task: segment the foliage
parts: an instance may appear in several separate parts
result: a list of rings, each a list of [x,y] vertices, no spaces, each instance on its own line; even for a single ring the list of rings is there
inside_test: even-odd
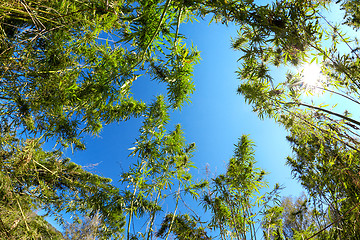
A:
[[[292,144],[295,154],[294,158],[289,157],[287,162],[291,167],[295,176],[300,178],[302,184],[317,204],[319,209],[329,209],[327,216],[332,222],[336,222],[336,227],[331,229],[331,237],[345,236],[349,237],[358,235],[360,230],[356,220],[359,216],[358,212],[353,208],[358,206],[359,200],[359,188],[358,179],[359,165],[358,161],[359,157],[358,152],[354,151],[344,151],[341,144],[336,141],[314,136],[305,140],[303,137],[293,136],[287,137]],[[346,216],[349,211],[353,211],[350,215]]]
[[[174,216],[173,214],[170,214],[166,215],[162,224],[161,227],[157,233],[156,236],[161,237],[165,237],[167,232],[169,232],[167,230],[171,229],[176,237],[175,239],[184,240],[205,240],[212,239],[207,236],[207,235],[203,228],[197,226],[198,221],[197,220],[192,218],[188,215],[180,215]]]
[[[307,200],[304,196],[298,198],[293,202],[291,198],[288,197],[282,200],[284,225],[283,230],[284,228],[284,235],[288,238],[293,238],[297,231],[298,232],[305,231],[310,228],[312,223],[315,223],[311,218],[310,211]],[[305,237],[307,236],[302,236]]]
[[[26,235],[34,239],[47,239],[58,240],[63,239],[62,234],[52,226],[41,216],[39,216],[35,213],[26,209],[20,208],[21,204],[17,204],[19,205],[8,206],[8,209],[2,206],[0,209],[1,215],[0,213],[1,223],[0,230],[0,239],[23,239]]]
[[[316,88],[327,95],[332,94],[342,105],[358,107],[360,87],[359,40],[342,32],[346,25],[356,32],[360,27],[359,2],[354,0],[327,1],[285,0],[264,4],[249,0],[213,0],[205,1],[173,0],[107,1],[33,0],[0,0],[0,233],[2,237],[31,239],[57,234],[41,217],[33,214],[36,209],[43,209],[64,225],[63,213],[98,218],[97,238],[120,238],[125,230],[126,239],[151,238],[156,235],[167,239],[171,235],[179,239],[208,239],[207,229],[219,229],[221,238],[256,238],[255,224],[262,224],[265,239],[316,237],[320,239],[356,239],[360,234],[359,207],[359,136],[360,122],[351,115],[348,109],[343,113],[333,106],[309,100],[303,95]],[[253,144],[245,135],[241,138],[225,173],[214,178],[203,198],[205,209],[211,210],[212,216],[205,232],[201,218],[179,213],[179,205],[183,195],[188,194],[196,201],[206,182],[194,183],[189,170],[194,164],[190,161],[195,145],[186,143],[180,125],[170,132],[166,128],[169,118],[168,111],[181,108],[194,90],[192,79],[193,66],[199,61],[199,52],[193,47],[188,48],[179,32],[180,24],[211,13],[215,22],[234,23],[239,27],[238,36],[233,40],[232,47],[241,52],[239,76],[242,82],[237,90],[261,117],[271,117],[289,131],[288,139],[295,154],[286,161],[308,193],[309,200],[298,199],[295,203],[285,200],[281,206],[269,204],[277,197],[278,186],[270,193],[260,196],[260,190],[267,185],[262,179],[265,172],[255,167]],[[98,135],[104,125],[138,117],[143,117],[143,125],[131,155],[138,160],[127,172],[123,173],[121,181],[126,188],[122,191],[112,185],[111,180],[88,172],[66,158],[62,152],[63,148],[84,149],[83,137],[89,134]],[[306,63],[318,61],[327,80],[319,85],[310,85],[303,80],[303,72],[288,72],[283,81],[274,78],[271,71],[279,66],[299,66]],[[151,78],[166,86],[166,94],[149,101],[132,93],[132,84],[142,78]],[[155,231],[156,218],[163,210],[161,202],[171,198],[175,204],[174,211],[164,216],[160,231]],[[333,24],[326,16],[325,10],[334,7],[342,8],[346,16],[340,25]],[[148,219],[145,231],[130,229],[134,220]],[[57,144],[53,151],[47,151],[44,146],[53,142]],[[72,231],[76,235],[85,229]],[[80,228],[75,223],[70,229]]]
[[[266,208],[265,215],[261,223],[261,226],[263,230],[263,235],[265,240],[274,239],[280,239],[284,238],[283,229],[283,221],[282,216],[284,209],[281,207],[276,205],[267,209]]]
[[[124,191],[125,205],[125,210],[128,216],[127,239],[130,239],[130,227],[134,217],[137,217],[138,221],[147,215],[149,219],[145,232],[141,233],[142,237],[150,240],[154,232],[154,226],[156,215],[160,214],[163,210],[160,202],[172,196],[176,203],[172,222],[168,227],[168,232],[160,234],[162,236],[166,235],[166,239],[173,228],[173,224],[178,227],[178,221],[182,217],[176,217],[180,196],[187,193],[196,199],[198,195],[197,190],[207,184],[205,183],[193,183],[192,176],[188,171],[194,166],[190,159],[195,147],[195,143],[186,145],[180,125],[176,126],[175,130],[168,133],[165,127],[169,120],[168,109],[162,96],[159,96],[157,100],[147,110],[145,120],[140,130],[140,136],[136,141],[135,146],[131,155],[138,157],[138,162],[131,167],[128,172],[122,174],[122,181],[128,190]],[[177,188],[177,190],[172,189]]]
[[[135,100],[131,94],[131,84],[142,75],[150,75],[167,85],[169,102],[175,108],[180,107],[188,98],[193,89],[191,78],[192,65],[198,61],[198,52],[187,49],[185,44],[181,43],[181,36],[171,31],[189,16],[186,12],[179,18],[181,7],[160,1],[45,1],[28,1],[1,1],[1,86],[1,96],[2,116],[6,116],[11,127],[22,126],[28,135],[43,135],[47,139],[54,136],[62,144],[74,144],[78,148],[84,148],[77,136],[84,132],[98,134],[104,124],[140,116],[147,106],[140,100]]]
[[[296,177],[306,189],[317,210],[329,209],[328,214],[321,214],[322,224],[311,230],[315,234],[310,237],[337,239],[355,238],[360,234],[357,222],[358,214],[357,208],[359,200],[358,194],[359,150],[359,130],[360,122],[349,113],[359,105],[359,71],[358,40],[353,36],[346,35],[343,31],[347,25],[358,29],[359,1],[338,1],[334,3],[327,1],[279,1],[266,5],[254,5],[246,19],[233,18],[241,24],[238,37],[233,41],[233,48],[243,53],[240,59],[243,65],[237,73],[242,82],[237,91],[244,96],[246,102],[250,103],[261,118],[270,117],[285,127],[289,132],[289,140],[295,155],[288,158],[288,163]],[[302,72],[296,73],[289,71],[283,80],[274,78],[272,72],[278,66],[298,66],[320,61],[321,71],[327,80],[311,85],[306,82]],[[305,94],[312,94],[316,90],[328,97],[332,95],[335,102],[350,108],[341,113],[339,109],[317,100],[311,101]],[[327,17],[326,8],[342,8],[345,12],[345,18],[341,25],[333,24]],[[330,224],[325,226],[325,224],[329,218]]]
[[[179,34],[179,24],[191,18],[190,12],[184,10],[180,3],[168,1],[36,1],[1,0],[0,5],[0,105],[1,197],[1,208],[27,212],[40,208],[55,216],[60,223],[64,223],[63,212],[93,216],[97,211],[101,216],[101,233],[104,238],[119,235],[125,222],[122,213],[123,199],[118,190],[110,184],[110,180],[85,171],[79,166],[64,157],[60,148],[86,149],[81,139],[87,134],[99,134],[103,125],[141,116],[147,109],[146,103],[131,93],[131,84],[142,76],[152,77],[167,85],[167,97],[169,105],[174,109],[179,108],[187,101],[194,88],[191,78],[193,65],[199,60],[197,49],[188,49],[180,39],[184,38]],[[43,145],[54,141],[58,143],[55,151],[43,151]],[[6,232],[17,220],[13,219],[8,221],[1,232]],[[28,236],[23,238],[31,238],[31,229],[27,227]]]
[[[19,219],[26,225],[25,213],[31,212],[35,209],[41,208],[49,214],[54,215],[57,220],[62,224],[64,220],[59,213],[64,212],[87,214],[93,215],[97,211],[101,211],[104,222],[102,233],[106,235],[120,232],[123,225],[122,209],[119,200],[119,191],[110,184],[111,180],[90,173],[84,170],[79,166],[62,157],[62,153],[58,151],[45,151],[41,148],[41,144],[38,139],[28,139],[24,141],[18,140],[20,142],[15,152],[10,153],[1,148],[3,154],[8,154],[1,161],[1,172],[0,207],[3,209],[12,209],[16,212],[24,212],[23,217]],[[16,219],[8,220],[6,224],[6,228],[12,228],[18,220],[18,215]],[[29,232],[31,228],[26,228]]]
[[[295,199],[291,197],[284,197],[280,206],[275,206],[269,209],[267,216],[271,216],[271,220],[266,217],[262,224],[265,239],[310,239],[314,237],[317,239],[336,239],[337,235],[333,233],[337,231],[337,228],[327,229],[327,227],[331,221],[329,217],[328,212],[324,205],[319,203],[315,198],[308,198],[303,194]]]
[[[91,218],[87,217],[86,216],[84,220],[79,219],[78,221],[74,221],[73,223],[69,224],[66,225],[64,233],[65,237],[66,240],[80,240],[82,239],[87,240],[91,240],[95,239],[99,236],[98,231],[99,233],[99,228],[101,225],[101,220],[98,213]]]
[[[246,239],[250,234],[250,239],[255,239],[257,234],[256,223],[259,222],[259,218],[269,207],[268,203],[276,199],[279,188],[277,185],[274,191],[260,195],[260,190],[268,185],[263,179],[265,171],[254,166],[256,162],[254,158],[253,142],[244,134],[235,146],[234,157],[230,158],[226,174],[220,175],[213,180],[213,184],[207,193],[203,197],[203,205],[206,210],[211,210],[212,216],[209,226],[210,229],[219,229],[221,239]]]

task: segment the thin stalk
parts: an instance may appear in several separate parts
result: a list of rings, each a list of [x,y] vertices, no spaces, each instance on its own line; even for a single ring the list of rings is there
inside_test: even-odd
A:
[[[323,132],[328,133],[328,131],[317,126],[311,123],[307,120],[293,113],[286,109],[281,109],[283,110],[289,113],[289,114],[294,116],[304,122],[309,126],[313,127]],[[331,138],[335,139],[352,149],[358,152],[360,152],[360,150],[354,147],[349,144],[338,138],[332,134],[330,134]]]
[[[180,191],[180,185],[178,191],[178,192],[176,200],[176,206],[174,211],[172,220],[168,230],[167,235],[165,240],[167,240],[170,234],[172,227],[174,223],[175,218],[178,206]]]
[[[234,219],[234,215],[235,217],[236,215],[234,212],[233,208],[231,207],[232,205],[230,200],[228,196],[227,198],[226,198],[229,205],[229,206],[231,213],[232,216],[231,219],[233,223],[233,227],[236,233],[237,239],[240,240],[240,234],[236,226],[238,225],[237,221]],[[226,191],[226,189],[222,190],[225,191]]]
[[[313,238],[319,234],[324,231],[328,228],[332,226],[333,224],[337,223],[341,220],[348,214],[352,211],[356,209],[360,204],[360,202],[352,208],[348,210],[345,214],[340,217],[333,222],[328,225],[310,237],[304,240],[309,240]]]
[[[183,11],[182,6],[179,10],[179,12],[177,20],[177,26],[175,36],[174,44],[176,47],[177,43],[177,42],[179,30],[181,20],[182,12]]]
[[[150,236],[152,231],[153,223],[154,225],[155,215],[156,211],[154,210],[152,213],[150,222],[149,229],[147,237],[147,240],[151,239],[150,238]],[[158,202],[158,200],[160,196],[161,190],[160,191],[161,187],[158,191],[155,203],[157,204]]]
[[[342,127],[347,131],[354,135],[355,137],[356,135],[359,139],[360,135],[359,134],[352,130],[346,127],[340,126]],[[344,135],[345,133],[345,136],[349,138],[349,140],[356,144],[359,142],[357,141],[351,136],[347,133],[345,131]],[[359,128],[351,124],[345,123],[347,125],[354,129],[359,130]],[[330,120],[332,120],[331,118]]]
[[[329,92],[343,97],[349,99],[349,100],[354,102],[355,103],[360,104],[360,102],[348,96],[346,96],[346,95],[335,91],[320,87],[316,86],[315,87],[321,90]]]
[[[220,230],[221,240],[224,240],[224,232],[222,224],[222,222],[219,222],[219,226]]]
[[[147,235],[147,240],[149,240],[151,232],[152,232],[152,228],[154,223],[156,211],[153,211],[151,217],[149,228],[148,237]],[[160,197],[161,191],[163,188],[163,184],[160,184],[159,190],[158,190],[156,199],[155,203],[157,204]],[[167,171],[162,174],[162,177],[166,176]],[[168,170],[169,162],[168,162],[165,168],[166,169]]]
[[[251,239],[255,239],[256,240],[256,234],[255,227],[252,222],[251,224],[250,221],[253,221],[249,218],[249,224],[251,236]],[[252,216],[252,214],[250,210],[249,211],[250,206],[249,205],[247,212],[247,213],[249,217]]]
[[[335,30],[335,31],[345,43],[348,47],[357,57],[358,58],[360,58],[360,57],[349,44],[348,42],[338,30],[320,13],[318,11],[317,13],[329,26]]]
[[[327,113],[331,115],[333,115],[348,121],[359,126],[360,126],[360,122],[348,117],[337,113],[329,110],[314,106],[304,103],[289,102],[289,104],[295,104],[306,107],[316,110],[321,111]]]
[[[172,0],[167,0],[167,3],[166,1],[165,6],[161,16],[160,19],[159,23],[156,30],[153,35],[151,39],[146,46],[140,59],[132,68],[136,67],[136,66],[142,62],[145,56],[147,51],[151,44],[153,42],[159,31],[163,21],[165,17],[166,12],[170,5],[171,1]]]
[[[6,234],[6,235],[10,240],[10,235],[9,231],[8,231],[6,226],[0,217],[0,222],[2,226],[2,230],[4,230],[2,232]]]
[[[18,200],[17,199],[17,203],[21,212],[22,216],[24,220],[27,231],[30,232],[30,230],[27,223],[25,215],[20,204]]]
[[[134,188],[132,199],[131,202],[130,211],[128,223],[127,228],[127,240],[131,239],[130,238],[130,228],[132,219],[133,211],[134,201],[134,197],[136,193],[137,189],[137,183],[135,186],[135,190]]]
[[[246,211],[244,208],[244,204],[241,204],[242,211],[244,216],[243,215],[244,221],[243,219],[243,224],[242,229],[243,227],[243,234],[242,232],[243,236],[242,236],[244,240],[245,238],[246,240],[246,213],[245,215]]]
[[[250,239],[253,240],[254,238],[252,224],[249,222],[248,221],[250,233]]]
[[[130,238],[130,228],[132,219],[134,203],[134,198],[137,191],[138,181],[137,181],[135,185],[135,186],[132,197],[131,201],[129,217],[127,228],[127,240],[131,239]],[[146,166],[147,162],[143,160],[142,159],[142,163],[139,167],[139,168],[140,173],[145,166]]]
[[[181,196],[180,194],[180,198],[185,207],[191,211],[194,215],[195,216],[199,219],[200,219],[200,216],[192,209],[188,206]],[[202,227],[202,224],[199,220],[199,222]]]
[[[337,64],[337,62],[333,59],[322,49],[316,45],[310,44],[308,44],[316,50],[320,52],[321,53],[336,66]],[[360,85],[354,80],[353,80],[351,75],[346,71],[342,72],[347,76],[352,83],[358,88],[360,88]]]
[[[27,7],[24,2],[25,1],[20,1],[26,11],[30,17],[37,30],[39,30],[39,28],[35,20],[36,17],[32,15]],[[39,21],[41,25],[42,25],[40,21]],[[37,18],[36,20],[38,20]]]
[[[11,98],[3,97],[0,96],[0,99],[3,100],[13,100]]]
[[[33,159],[33,162],[40,166],[41,167],[48,171],[53,175],[56,174],[50,170],[43,165],[39,163]]]

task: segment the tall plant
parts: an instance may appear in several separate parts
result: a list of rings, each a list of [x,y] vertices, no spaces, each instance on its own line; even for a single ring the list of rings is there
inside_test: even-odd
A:
[[[171,231],[176,227],[174,222],[177,217],[182,196],[187,193],[196,199],[198,195],[198,189],[204,187],[205,182],[196,183],[192,180],[192,176],[189,171],[194,167],[190,159],[195,148],[195,144],[186,144],[180,125],[176,126],[175,130],[168,132],[166,126],[169,120],[168,109],[164,97],[159,96],[146,112],[144,123],[140,130],[140,135],[135,144],[135,146],[131,155],[137,157],[138,161],[130,167],[130,170],[122,174],[122,182],[128,189],[124,192],[125,200],[125,208],[127,216],[127,239],[136,239],[140,237],[147,239],[153,239],[156,233],[155,227],[156,219],[164,210],[162,204],[166,199],[166,207],[170,206],[170,202],[169,198],[173,198],[175,204],[175,208],[171,216],[171,221],[165,224],[168,224],[167,231],[159,234],[167,239]],[[137,231],[131,227],[134,221],[138,222],[142,219],[147,219],[146,227],[146,231]],[[169,216],[162,216],[169,220]]]
[[[212,217],[208,228],[220,230],[220,239],[254,239],[258,236],[257,232],[262,216],[266,214],[266,210],[270,207],[269,203],[276,199],[280,187],[276,185],[274,190],[269,193],[260,193],[267,184],[263,178],[265,174],[264,170],[255,167],[254,149],[253,151],[254,144],[247,135],[243,135],[239,141],[235,146],[234,155],[229,161],[226,173],[220,175],[213,179],[212,184],[208,191],[203,197],[203,205],[206,211],[211,209]]]

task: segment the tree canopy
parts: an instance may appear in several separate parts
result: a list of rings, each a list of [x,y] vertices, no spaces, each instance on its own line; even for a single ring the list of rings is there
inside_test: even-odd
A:
[[[11,239],[62,239],[62,235],[34,212],[41,209],[68,228],[69,237],[86,239],[82,234],[101,239],[152,239],[156,237],[167,239],[171,236],[178,239],[256,239],[258,226],[262,227],[264,239],[355,239],[360,235],[359,214],[359,137],[360,121],[350,113],[359,105],[360,77],[359,41],[355,36],[360,26],[360,4],[354,0],[327,1],[281,0],[269,3],[233,0],[165,0],[122,1],[108,0],[49,1],[37,0],[0,0],[0,237]],[[189,171],[195,164],[191,160],[196,143],[187,143],[180,125],[169,131],[170,111],[178,110],[188,101],[195,88],[192,78],[194,66],[201,60],[196,47],[186,45],[179,25],[210,15],[213,21],[224,24],[233,23],[239,28],[238,35],[232,41],[232,48],[240,54],[238,75],[240,84],[237,90],[253,108],[260,118],[270,117],[286,129],[293,153],[287,160],[295,178],[299,180],[306,192],[306,196],[293,202],[286,198],[280,203],[278,184],[270,191],[266,190],[265,171],[256,167],[252,140],[246,135],[241,136],[225,173],[206,181],[194,181]],[[88,135],[98,135],[106,124],[124,122],[131,118],[140,118],[143,122],[131,154],[135,161],[121,176],[122,187],[116,187],[109,179],[87,171],[67,158],[63,152],[67,148],[77,151],[87,149],[82,139]],[[132,93],[132,83],[151,77],[155,89],[158,83],[166,86],[166,92],[148,101]],[[306,69],[296,72],[294,68],[315,62],[319,63],[323,77],[314,84],[304,81]],[[323,94],[335,96],[335,101],[351,109],[340,110],[331,104],[309,101],[305,94],[315,94],[315,90]],[[336,7],[345,14],[339,25],[334,25],[325,11]],[[212,217],[206,219],[189,208],[187,201],[199,202]],[[85,220],[81,224],[66,224],[66,213]],[[273,74],[279,67],[290,69],[282,79],[276,79]],[[164,214],[164,201],[173,203],[175,209]],[[148,219],[144,230],[132,224]],[[155,218],[162,214],[163,220],[157,229]],[[179,213],[180,204],[190,212]],[[55,145],[51,151],[45,144]],[[89,219],[96,219],[94,227]]]

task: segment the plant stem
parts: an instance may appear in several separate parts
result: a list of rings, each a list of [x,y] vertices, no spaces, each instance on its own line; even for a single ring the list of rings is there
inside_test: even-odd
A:
[[[348,210],[345,214],[340,217],[333,222],[328,225],[310,237],[304,240],[309,240],[313,238],[319,234],[324,231],[328,228],[332,226],[333,224],[337,223],[342,219],[348,214],[355,209],[360,205],[360,202],[352,208]]]
[[[130,211],[128,223],[127,230],[127,240],[131,239],[130,238],[130,228],[132,219],[134,198],[135,195],[137,190],[137,185],[136,183],[132,198],[131,202]]]
[[[337,113],[329,110],[318,107],[303,103],[289,102],[289,104],[297,104],[301,106],[307,107],[313,109],[327,113],[331,115],[333,115],[348,121],[359,126],[360,126],[360,122],[348,117]]]
[[[170,234],[175,218],[178,206],[179,199],[180,193],[180,185],[179,187],[176,200],[176,206],[174,211],[172,220],[168,230],[167,235],[165,240],[167,240]]]
[[[155,212],[155,209],[152,213],[150,223],[148,234],[147,239],[148,240],[150,239],[150,236],[152,231],[152,227],[154,223],[155,217],[156,210]],[[158,202],[158,200],[160,196],[161,191],[159,188],[157,195],[155,203],[156,205]]]
[[[167,10],[170,5],[171,1],[172,0],[167,0],[167,3],[166,1],[165,6],[161,16],[160,19],[159,23],[156,30],[153,35],[151,39],[146,46],[140,59],[132,68],[132,69],[134,68],[143,61],[147,51],[151,44],[153,42],[159,31],[165,16]]]
[[[17,199],[17,203],[21,212],[22,216],[24,220],[27,231],[30,232],[30,230],[27,223],[25,215],[20,204],[18,200]]]

